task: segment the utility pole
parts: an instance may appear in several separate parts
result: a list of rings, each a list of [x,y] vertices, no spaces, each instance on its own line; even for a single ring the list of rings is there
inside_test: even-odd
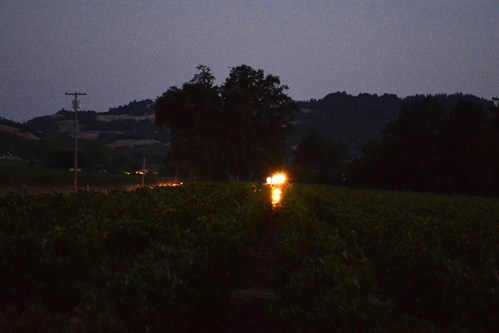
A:
[[[77,155],[78,145],[78,124],[77,113],[79,105],[78,96],[82,96],[87,94],[85,93],[81,93],[77,92],[71,93],[66,92],[65,95],[69,95],[74,96],[73,105],[73,106],[75,113],[75,129],[74,134],[75,138],[74,155],[74,187],[74,192],[77,192],[77,165],[78,159]]]

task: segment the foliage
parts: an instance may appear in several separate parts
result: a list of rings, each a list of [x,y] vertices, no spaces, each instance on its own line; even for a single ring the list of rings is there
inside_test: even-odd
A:
[[[24,158],[28,157],[34,141],[35,135],[29,131],[29,128],[23,124],[4,118],[0,115],[0,155],[12,155]]]
[[[133,332],[194,331],[203,328],[207,331],[223,331],[223,319],[231,288],[235,285],[249,252],[254,245],[270,208],[267,191],[259,191],[251,184],[201,184],[185,186],[131,191],[84,192],[68,195],[55,194],[33,195],[11,193],[0,197],[0,328],[3,332]],[[276,266],[273,287],[278,297],[270,310],[285,323],[286,332],[498,332],[499,324],[496,314],[498,304],[499,205],[496,199],[442,196],[412,193],[372,191],[296,184],[285,187],[283,202],[276,209],[272,221],[280,227],[280,242],[275,252]]]
[[[155,156],[159,153],[164,154],[166,143],[169,139],[169,134],[159,130],[154,124],[152,103],[151,99],[141,101],[133,101],[128,104],[114,108],[104,113],[98,113],[94,111],[78,111],[79,138],[78,143],[81,163],[88,161],[88,165],[81,168],[93,170],[105,168],[109,172],[114,172],[124,168],[112,160],[118,159],[120,155],[126,155],[129,160],[136,160],[132,163],[140,163],[145,156],[149,165],[154,164],[161,165],[161,159]],[[54,115],[34,118],[23,125],[17,125],[22,130],[29,130],[41,138],[38,142],[32,143],[28,146],[16,144],[21,138],[15,138],[7,145],[13,153],[24,158],[31,158],[36,162],[46,166],[61,168],[72,167],[72,154],[74,147],[74,111],[61,110]],[[130,145],[114,145],[120,140],[148,140],[152,144],[135,145],[130,141]],[[100,153],[96,155],[89,154],[85,156],[86,150],[94,150],[95,146],[101,146],[100,151],[105,150],[104,156]],[[46,141],[58,142],[56,151],[45,149],[54,147],[41,147],[47,145]],[[0,149],[4,148],[0,144]]]
[[[286,150],[285,139],[292,129],[290,120],[293,112],[297,110],[297,106],[285,93],[288,87],[281,84],[278,77],[264,74],[263,70],[256,70],[246,65],[242,65],[231,69],[229,76],[221,87],[213,86],[214,78],[207,66],[198,66],[199,73],[190,81],[183,84],[182,88],[172,87],[156,100],[156,124],[161,127],[167,126],[171,129],[172,149],[170,154],[171,162],[177,169],[187,172],[191,178],[210,179],[225,179],[232,177],[254,178],[262,175],[271,166],[284,163]]]
[[[219,330],[221,309],[227,303],[230,289],[238,275],[247,252],[255,240],[258,227],[269,205],[259,191],[254,193],[249,185],[221,185],[211,184],[154,189],[143,189],[131,192],[115,191],[109,193],[85,192],[64,196],[59,194],[39,195],[12,194],[0,197],[0,248],[1,258],[0,327],[3,332],[31,332],[38,330],[49,332],[141,332],[188,331],[200,327],[208,331]]]
[[[495,131],[492,116],[477,105],[466,101],[460,102],[449,112],[445,106],[444,99],[430,96],[422,99],[417,99],[403,106],[401,114],[397,121],[386,128],[381,141],[372,141],[365,148],[365,157],[354,162],[350,170],[349,181],[355,185],[394,189],[426,191],[449,193],[463,193],[475,195],[499,195],[499,132]]]
[[[280,298],[272,307],[272,311],[290,323],[289,331],[325,332],[498,332],[499,323],[495,312],[499,305],[497,296],[499,248],[499,206],[497,200],[390,192],[381,192],[295,185],[287,189],[278,217],[283,226],[282,241],[277,252],[279,266],[275,281],[276,292]]]
[[[401,112],[401,106],[426,98],[426,96],[418,95],[402,98],[389,94],[378,95],[362,93],[354,97],[344,92],[335,92],[327,95],[321,99],[297,102],[302,110],[297,116],[297,131],[296,140],[291,143],[296,144],[311,131],[315,131],[320,135],[334,142],[343,143],[347,145],[353,157],[358,158],[363,157],[363,148],[372,140],[379,140],[386,125],[396,121]],[[461,101],[471,102],[480,106],[485,109],[491,109],[493,105],[492,101],[465,94],[458,93],[450,95],[440,95],[434,96],[442,100],[445,109],[452,110]]]
[[[126,105],[120,106],[113,108],[109,108],[108,114],[113,115],[122,115],[122,114],[138,116],[148,114],[150,113],[149,107],[153,102],[151,99],[145,99],[147,100],[137,101],[136,100],[132,101]]]
[[[78,151],[78,167],[88,172],[97,172],[103,170],[112,173],[119,173],[125,170],[136,170],[140,168],[139,158],[132,159],[128,154],[119,154],[119,150],[109,148],[104,145],[94,142],[83,144]],[[74,166],[74,150],[64,148],[63,144],[56,140],[50,139],[40,139],[33,147],[33,152],[32,159],[43,167],[62,170],[66,170]]]
[[[156,124],[161,127],[167,125],[171,130],[171,151],[169,155],[175,168],[184,170],[189,172],[192,178],[213,179],[221,178],[221,174],[224,170],[222,153],[220,139],[220,116],[218,108],[220,103],[220,98],[216,89],[213,85],[213,79],[207,67],[199,66],[200,72],[189,82],[184,84],[182,88],[172,87],[156,100]]]
[[[294,179],[298,182],[329,184],[338,184],[342,183],[345,170],[345,164],[348,157],[348,148],[343,144],[334,143],[322,137],[316,132],[312,132],[302,140],[294,152],[293,169],[293,173]]]
[[[305,111],[298,116],[297,132],[298,142],[312,131],[317,132],[320,136],[334,142],[346,144],[354,157],[361,157],[363,148],[370,140],[377,139],[387,123],[396,120],[404,100],[394,95],[386,94],[379,96],[375,94],[361,94],[353,96],[343,92],[337,92],[326,95],[323,99],[298,102],[301,109]]]
[[[336,92],[317,100],[297,102],[302,111],[295,114],[293,124],[296,128],[296,135],[286,138],[289,159],[289,148],[300,144],[311,131],[332,142],[346,144],[352,156],[358,158],[362,157],[362,150],[370,140],[382,140],[381,133],[387,122],[395,122],[400,113],[401,105],[424,99],[426,96],[413,96],[402,99],[394,95],[361,94],[353,96],[343,92]],[[88,144],[96,143],[115,147],[109,150],[116,156],[124,154],[130,159],[140,163],[145,155],[148,165],[162,165],[166,150],[170,164],[174,162],[172,153],[168,148],[170,137],[169,129],[162,131],[154,125],[154,102],[149,100],[131,102],[102,113],[91,111],[79,111],[79,126],[82,134],[78,145],[84,150]],[[22,124],[0,119],[1,124],[20,129],[19,134],[33,134],[43,139],[56,140],[67,153],[58,155],[59,161],[55,164],[52,156],[41,157],[37,150],[38,144],[19,135],[14,135],[0,129],[0,151],[31,160],[36,163],[72,166],[70,154],[74,145],[72,136],[74,112],[64,110],[52,116],[38,117]],[[258,174],[253,161],[259,162],[242,143],[239,148],[234,144],[230,154],[237,154],[237,158],[230,158],[224,151],[231,146],[226,144],[238,139],[248,142],[250,138],[256,138],[263,142],[258,133],[254,135],[255,130],[247,128],[243,131],[252,135],[244,135],[235,130],[226,134],[220,139],[220,127],[208,126],[200,128],[213,134],[203,134],[204,140],[183,141],[191,146],[200,157],[186,167],[192,169],[208,163],[210,171],[204,172],[197,178],[205,177],[202,174],[214,174],[214,178],[225,178],[229,173],[234,177],[251,177],[244,174]],[[444,109],[453,110],[460,101],[472,102],[487,110],[494,107],[492,102],[469,95],[455,94],[438,96],[443,100]],[[207,67],[201,67],[200,71],[189,83],[199,82],[213,85],[214,79]],[[117,140],[135,140],[144,139],[155,140],[156,144],[130,146],[122,145],[113,145]],[[265,162],[271,169],[283,163],[281,153],[277,150],[272,153],[273,157],[279,155],[279,163],[272,160]],[[238,157],[247,160],[240,163],[247,171],[236,169]],[[361,168],[360,176],[370,174],[366,168]],[[123,169],[118,165],[113,165],[107,171]],[[497,133],[499,123],[497,115],[494,122]],[[218,89],[217,94],[221,97],[221,87],[213,87]],[[236,171],[229,172],[229,166]],[[170,174],[176,172],[172,167]],[[201,172],[192,172],[193,176]],[[220,110],[225,105],[221,102]],[[63,162],[65,155],[68,162]],[[260,80],[256,74],[253,78]],[[380,179],[370,179],[374,182]],[[213,160],[210,156],[217,156]],[[201,77],[206,74],[206,78]]]

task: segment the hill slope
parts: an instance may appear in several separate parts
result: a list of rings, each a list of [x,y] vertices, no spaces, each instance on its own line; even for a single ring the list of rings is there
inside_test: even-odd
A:
[[[379,138],[386,125],[396,120],[403,104],[415,98],[420,98],[424,96],[413,96],[402,99],[395,95],[385,94],[381,96],[369,94],[350,95],[344,92],[337,92],[326,95],[323,99],[297,102],[301,109],[295,118],[297,135],[289,141],[290,147],[298,144],[303,136],[313,131],[335,142],[347,144],[353,157],[361,157],[363,147],[371,140]],[[149,99],[141,101],[133,101],[128,104],[111,109],[107,112],[83,111],[78,112],[79,142],[82,149],[93,143],[104,145],[117,154],[124,154],[141,163],[143,156],[152,164],[161,164],[169,145],[169,132],[158,129],[154,123],[154,102]],[[74,111],[62,110],[53,115],[37,117],[21,125],[10,120],[0,119],[0,155],[10,152],[15,155],[26,156],[32,148],[33,143],[42,138],[52,138],[62,143],[68,150],[72,149],[74,142]],[[493,109],[493,102],[470,95],[454,94],[452,95],[439,95],[451,106],[464,99],[478,104],[487,109]]]
[[[297,137],[295,142],[312,130],[335,142],[347,144],[353,157],[361,156],[363,147],[371,140],[380,138],[381,133],[388,123],[393,122],[398,118],[402,105],[414,99],[424,98],[422,94],[401,99],[395,95],[385,94],[381,96],[368,94],[350,95],[344,92],[337,92],[326,95],[323,99],[298,102],[302,112],[297,116]],[[437,95],[442,98],[450,110],[460,101],[464,100],[473,102],[488,110],[494,107],[493,102],[472,95],[455,94],[451,95]]]
[[[115,108],[111,108],[108,112],[100,113],[93,111],[84,111],[78,112],[78,134],[80,145],[83,148],[93,143],[101,144],[111,149],[116,153],[125,154],[139,161],[145,156],[150,163],[160,164],[165,154],[169,139],[168,133],[157,128],[154,123],[154,115],[153,102],[149,100],[134,101],[126,105]],[[72,147],[74,140],[74,111],[62,110],[53,115],[34,118],[26,123],[26,127],[37,133],[41,136],[55,138],[62,142],[68,148]]]

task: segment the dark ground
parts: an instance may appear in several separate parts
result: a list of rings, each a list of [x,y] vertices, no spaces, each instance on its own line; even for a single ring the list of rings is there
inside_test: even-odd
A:
[[[271,289],[271,280],[273,272],[275,260],[273,256],[273,250],[278,240],[279,232],[272,211],[268,217],[265,224],[262,237],[260,239],[255,252],[251,256],[245,269],[240,285],[233,291],[227,316],[227,333],[269,333],[282,332],[281,326],[277,319],[272,317],[268,311],[268,303],[277,297]]]

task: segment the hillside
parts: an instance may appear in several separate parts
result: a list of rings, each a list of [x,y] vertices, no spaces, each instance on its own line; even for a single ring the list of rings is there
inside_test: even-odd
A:
[[[0,117],[0,157],[8,158],[10,157],[15,158],[27,151],[31,149],[32,145],[40,139],[38,135],[32,132],[23,125]]]
[[[110,149],[117,154],[124,154],[135,160],[140,161],[145,157],[150,164],[161,164],[168,142],[168,133],[157,128],[154,123],[154,112],[151,100],[134,101],[126,105],[115,108],[111,108],[108,112],[100,113],[93,111],[84,111],[78,112],[78,130],[79,144],[82,149],[91,144],[100,144]],[[74,111],[62,110],[53,115],[34,118],[25,124],[27,128],[43,137],[55,138],[64,144],[68,149],[72,147],[74,138]]]
[[[361,94],[357,96],[353,96],[342,92],[337,92],[328,95],[319,100],[313,100],[306,102],[299,102],[300,107],[304,112],[298,120],[301,122],[298,126],[298,132],[299,136],[303,135],[312,130],[317,131],[321,136],[326,137],[335,142],[342,143],[348,145],[353,156],[359,155],[366,143],[370,140],[377,138],[387,123],[397,119],[403,100],[394,95],[385,95],[381,96],[366,94]]]
[[[381,133],[387,124],[396,120],[400,113],[400,109],[402,105],[414,99],[424,98],[422,94],[401,99],[395,95],[385,94],[381,96],[374,94],[361,94],[353,96],[343,92],[337,92],[326,95],[323,99],[298,102],[302,112],[297,116],[297,138],[295,142],[304,135],[313,130],[335,142],[346,144],[350,149],[351,154],[355,157],[361,156],[363,147],[371,140],[380,138]],[[492,102],[472,95],[455,94],[451,95],[439,95],[445,102],[450,110],[460,101],[464,100],[473,102],[488,110],[495,106]]]
[[[412,99],[425,97],[423,96],[413,96],[402,99],[395,95],[385,94],[381,96],[373,94],[361,94],[353,96],[343,92],[336,92],[326,95],[323,99],[297,102],[301,109],[295,118],[296,134],[289,142],[290,147],[297,145],[304,136],[313,131],[337,143],[343,143],[348,146],[353,157],[361,157],[363,147],[371,140],[379,138],[386,125],[396,120],[400,112],[401,106]],[[111,108],[108,112],[78,111],[79,144],[80,150],[95,144],[104,146],[115,155],[124,155],[140,164],[144,156],[150,164],[161,165],[169,146],[169,132],[157,128],[154,123],[154,102],[149,99],[141,101],[133,101],[126,105]],[[74,112],[63,109],[55,114],[35,118],[23,124],[0,118],[0,155],[10,154],[28,158],[32,151],[34,143],[47,138],[57,140],[68,150],[72,150],[74,143]],[[455,94],[441,96],[451,107],[461,100],[468,100],[480,105],[485,109],[492,109],[494,104],[490,101],[470,95]]]

